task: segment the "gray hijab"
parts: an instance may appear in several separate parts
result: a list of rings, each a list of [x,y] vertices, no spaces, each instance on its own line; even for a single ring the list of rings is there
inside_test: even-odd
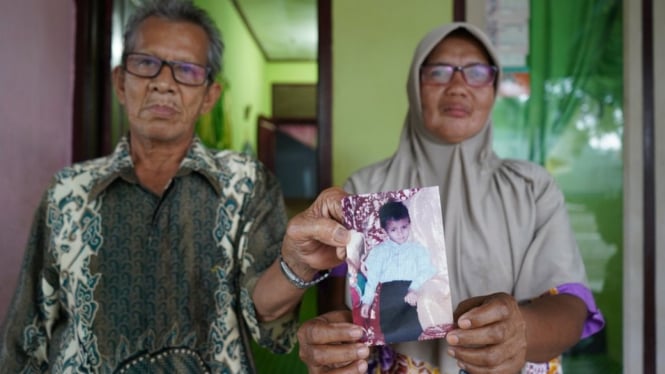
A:
[[[568,218],[563,196],[552,177],[540,166],[525,161],[500,159],[492,149],[492,126],[489,119],[481,131],[474,136],[456,144],[445,143],[437,138],[425,128],[422,114],[419,84],[421,66],[429,54],[445,37],[458,28],[467,29],[485,48],[493,63],[498,66],[497,54],[485,34],[473,25],[465,23],[451,23],[433,30],[424,37],[416,48],[409,71],[407,87],[409,106],[397,151],[392,157],[354,173],[344,186],[349,193],[366,193],[414,187],[439,186],[443,213],[444,231],[453,307],[466,298],[500,292],[512,294],[519,300],[533,298],[561,284],[574,282],[586,284],[585,271]],[[404,350],[414,353],[408,346],[417,352],[437,343],[416,342],[399,345]],[[437,362],[431,352],[420,358]]]

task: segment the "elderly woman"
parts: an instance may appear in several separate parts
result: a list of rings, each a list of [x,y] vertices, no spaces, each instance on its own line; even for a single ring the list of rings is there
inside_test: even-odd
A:
[[[362,193],[438,185],[440,189],[446,238],[446,247],[456,326],[445,339],[402,343],[374,350],[373,356],[362,342],[362,330],[352,324],[349,311],[332,311],[305,323],[299,330],[300,356],[312,372],[356,373],[371,370],[384,372],[457,373],[460,367],[470,373],[493,373],[542,372],[558,372],[558,356],[581,339],[601,329],[604,323],[586,283],[585,269],[568,219],[563,196],[552,177],[540,166],[525,161],[500,159],[493,151],[490,115],[496,96],[500,68],[496,53],[485,35],[471,24],[453,23],[433,30],[422,39],[415,52],[408,77],[409,109],[397,151],[391,158],[365,168],[351,176],[344,189],[350,193]]]

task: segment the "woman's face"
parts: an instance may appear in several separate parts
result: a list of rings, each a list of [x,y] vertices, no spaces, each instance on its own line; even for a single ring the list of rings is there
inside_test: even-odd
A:
[[[420,83],[420,91],[424,121],[426,129],[443,141],[449,143],[458,143],[474,136],[485,126],[494,102],[495,93],[493,83],[480,87],[472,87],[467,84],[462,75],[461,71],[456,71],[449,83],[443,85],[424,83]],[[490,64],[485,51],[480,43],[474,39],[460,36],[450,36],[443,39],[432,51],[427,58],[424,64],[447,64],[455,66],[465,66],[476,63]]]

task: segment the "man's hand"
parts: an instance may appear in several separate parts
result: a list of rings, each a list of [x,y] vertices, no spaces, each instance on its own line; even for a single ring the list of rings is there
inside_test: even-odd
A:
[[[527,344],[526,324],[515,298],[503,292],[491,295],[471,298],[461,302],[455,312],[455,317],[457,328],[448,333],[446,339],[449,345],[448,354],[458,360],[458,365],[470,373],[477,374],[513,374],[519,372],[526,362]]]
[[[341,263],[345,258],[346,252],[345,247],[351,234],[340,224],[342,217],[341,199],[347,194],[339,188],[331,188],[322,192],[311,206],[291,219],[288,224],[286,233],[282,243],[281,254],[288,267],[296,276],[305,281],[309,281],[315,278],[319,270],[330,269]],[[271,266],[261,275],[256,284],[252,296],[259,321],[266,322],[274,320],[294,311],[300,303],[304,290],[293,285],[282,273],[279,261],[275,260]]]
[[[312,279],[317,271],[332,268],[338,265],[345,259],[346,253],[345,247],[350,239],[350,233],[340,223],[343,219],[341,201],[347,194],[339,188],[333,187],[323,191],[309,208],[294,217],[289,221],[286,234],[282,246],[282,255],[289,267],[304,279]]]
[[[365,373],[367,369],[367,359],[369,355],[369,347],[360,341],[365,333],[361,327],[351,323],[352,319],[350,311],[334,311],[322,315],[306,322],[300,327],[297,334],[300,348],[299,353],[300,359],[307,365],[309,374],[327,373],[346,374]]]

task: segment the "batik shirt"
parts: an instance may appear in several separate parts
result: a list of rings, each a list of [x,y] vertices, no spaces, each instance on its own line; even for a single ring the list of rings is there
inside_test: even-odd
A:
[[[16,293],[3,330],[0,354],[0,372],[103,373],[119,372],[150,373],[244,373],[252,371],[249,337],[276,353],[288,352],[295,342],[295,314],[267,324],[258,322],[251,297],[257,279],[278,255],[285,230],[286,219],[281,192],[277,182],[260,164],[247,156],[229,151],[211,153],[195,138],[177,173],[160,197],[139,185],[130,155],[128,139],[122,139],[111,156],[74,165],[59,172],[45,194],[35,217]]]

